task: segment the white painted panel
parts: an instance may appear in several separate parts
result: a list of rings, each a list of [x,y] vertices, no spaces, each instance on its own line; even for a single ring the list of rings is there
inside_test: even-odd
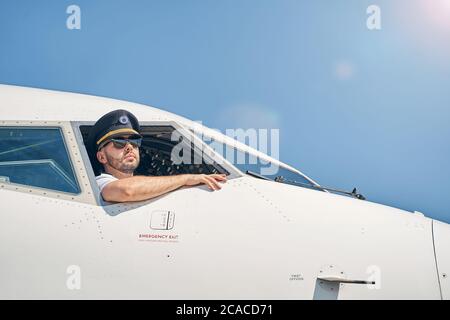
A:
[[[450,225],[439,221],[433,220],[434,244],[435,242],[436,257],[442,294],[443,299],[448,300],[450,299]]]

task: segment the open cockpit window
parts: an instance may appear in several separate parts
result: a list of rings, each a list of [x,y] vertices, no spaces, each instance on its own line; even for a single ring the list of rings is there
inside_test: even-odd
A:
[[[13,127],[0,127],[0,182],[36,187],[73,194],[79,194],[81,191],[73,170],[61,130],[57,128]]]
[[[218,173],[229,174],[229,172],[222,166],[212,160],[198,150],[191,141],[176,131],[175,127],[168,125],[141,125],[140,130],[143,139],[140,149],[140,166],[135,170],[135,175],[155,176],[165,176],[181,174],[211,174]],[[87,142],[89,131],[92,126],[88,125],[81,125],[80,129],[84,142]],[[91,157],[91,163],[93,167],[95,175],[99,175],[102,169],[96,160]]]

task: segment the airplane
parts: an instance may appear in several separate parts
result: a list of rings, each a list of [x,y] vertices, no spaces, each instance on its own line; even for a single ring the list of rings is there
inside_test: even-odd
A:
[[[0,299],[150,299],[154,300],[205,299],[236,300],[371,299],[450,299],[450,225],[427,217],[419,212],[410,212],[369,201],[355,191],[346,193],[320,185],[297,169],[206,126],[163,110],[140,104],[102,97],[0,84]],[[103,115],[115,109],[126,109],[138,117],[144,139],[140,149],[141,163],[136,175],[167,175],[185,173],[226,173],[228,180],[220,191],[209,191],[206,186],[186,187],[146,201],[123,203],[110,203],[103,201],[95,181],[96,168],[91,163],[85,144],[90,127]],[[175,131],[181,135],[183,143],[195,154],[206,149],[199,164],[173,164],[170,155],[176,142],[171,137]],[[238,152],[258,158],[259,163],[247,166],[226,159],[195,133],[194,129],[213,141],[217,141]],[[263,163],[278,165],[277,175],[261,175]]]

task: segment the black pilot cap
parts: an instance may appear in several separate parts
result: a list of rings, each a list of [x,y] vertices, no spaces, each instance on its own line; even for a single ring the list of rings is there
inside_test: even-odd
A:
[[[112,138],[127,135],[142,136],[139,134],[140,128],[139,123],[136,117],[131,113],[125,110],[119,109],[110,112],[101,117],[90,130],[87,141],[87,147],[91,162],[94,167],[99,164],[96,158],[96,152],[98,151],[98,147],[104,142]]]

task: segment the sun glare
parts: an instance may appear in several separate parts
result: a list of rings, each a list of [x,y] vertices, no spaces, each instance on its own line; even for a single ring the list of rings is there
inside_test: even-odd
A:
[[[450,0],[421,0],[421,9],[425,15],[426,21],[432,25],[440,29],[445,32],[450,32]]]

